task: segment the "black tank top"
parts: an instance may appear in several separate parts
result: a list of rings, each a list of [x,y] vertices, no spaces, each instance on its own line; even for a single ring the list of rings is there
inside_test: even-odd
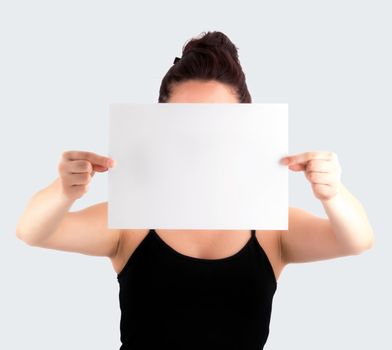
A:
[[[121,350],[161,349],[180,350],[231,350],[262,350],[268,337],[272,303],[277,284],[273,270],[267,255],[258,241],[253,230],[247,243],[236,253],[230,256],[218,259],[205,259],[188,256],[177,251],[166,243],[152,228],[134,251],[122,270],[117,276],[119,284],[119,298],[121,314],[120,326]]]

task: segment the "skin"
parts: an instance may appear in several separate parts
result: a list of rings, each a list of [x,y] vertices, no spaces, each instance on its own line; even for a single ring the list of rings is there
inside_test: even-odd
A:
[[[372,246],[374,241],[372,229],[363,206],[348,190],[341,182],[341,167],[336,153],[328,151],[311,151],[283,157],[281,163],[295,173],[303,173],[311,188],[316,200],[320,200],[326,214],[326,218],[319,217],[301,208],[289,207],[289,230],[256,230],[256,238],[268,256],[277,281],[285,266],[291,263],[301,263],[361,254]],[[107,228],[107,202],[102,202],[75,212],[68,211],[73,203],[87,192],[89,183],[96,172],[105,172],[110,167],[115,166],[115,160],[91,152],[79,151],[69,151],[63,153],[58,169],[59,175],[49,186],[39,191],[30,199],[17,225],[16,236],[29,245],[109,258],[116,273],[120,272],[129,258],[148,232],[148,229],[129,229],[123,230]],[[160,237],[175,250],[185,255],[207,259],[217,259],[232,255],[241,249],[250,237],[250,230],[173,230],[155,229]],[[191,80],[179,83],[173,87],[169,103],[189,102],[194,103],[240,103],[233,89],[216,81],[203,81]]]

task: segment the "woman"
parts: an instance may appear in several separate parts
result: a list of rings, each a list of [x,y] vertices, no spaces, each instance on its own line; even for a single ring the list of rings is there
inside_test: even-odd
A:
[[[47,187],[35,194],[28,204],[17,226],[17,236],[30,245],[110,258],[120,286],[121,330],[121,349],[241,349],[262,349],[268,337],[272,302],[279,276],[287,264],[328,259],[362,253],[373,245],[373,232],[361,203],[352,196],[340,180],[341,169],[336,153],[313,151],[282,158],[282,165],[296,172],[303,171],[312,188],[315,197],[321,201],[328,218],[320,218],[300,208],[289,207],[289,229],[285,231],[275,230],[252,231],[217,230],[107,229],[107,202],[103,202],[75,212],[68,211],[74,202],[85,194],[95,172],[104,172],[114,165],[114,160],[91,152],[68,151],[63,153],[58,167],[59,177]],[[177,58],[161,82],[159,103],[252,103],[238,56],[237,49],[225,34],[218,32],[207,32],[202,36],[192,39],[184,46],[182,58]]]

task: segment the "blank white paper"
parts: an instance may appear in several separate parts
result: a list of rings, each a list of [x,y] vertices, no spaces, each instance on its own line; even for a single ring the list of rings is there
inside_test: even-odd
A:
[[[229,230],[272,229],[288,230],[288,167],[279,163],[282,157],[288,155],[288,105],[281,103],[152,103],[148,104],[110,104],[109,109],[109,156],[116,161],[116,166],[108,170],[108,228],[159,229],[225,229]]]

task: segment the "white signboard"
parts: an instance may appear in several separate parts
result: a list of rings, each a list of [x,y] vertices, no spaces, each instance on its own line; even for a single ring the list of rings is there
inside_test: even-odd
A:
[[[279,229],[286,230],[288,226],[288,167],[279,163],[281,157],[288,155],[288,105],[279,103],[153,103],[149,104],[111,104],[109,119],[109,156],[116,161],[116,166],[108,171],[108,228],[206,229],[211,230]]]

